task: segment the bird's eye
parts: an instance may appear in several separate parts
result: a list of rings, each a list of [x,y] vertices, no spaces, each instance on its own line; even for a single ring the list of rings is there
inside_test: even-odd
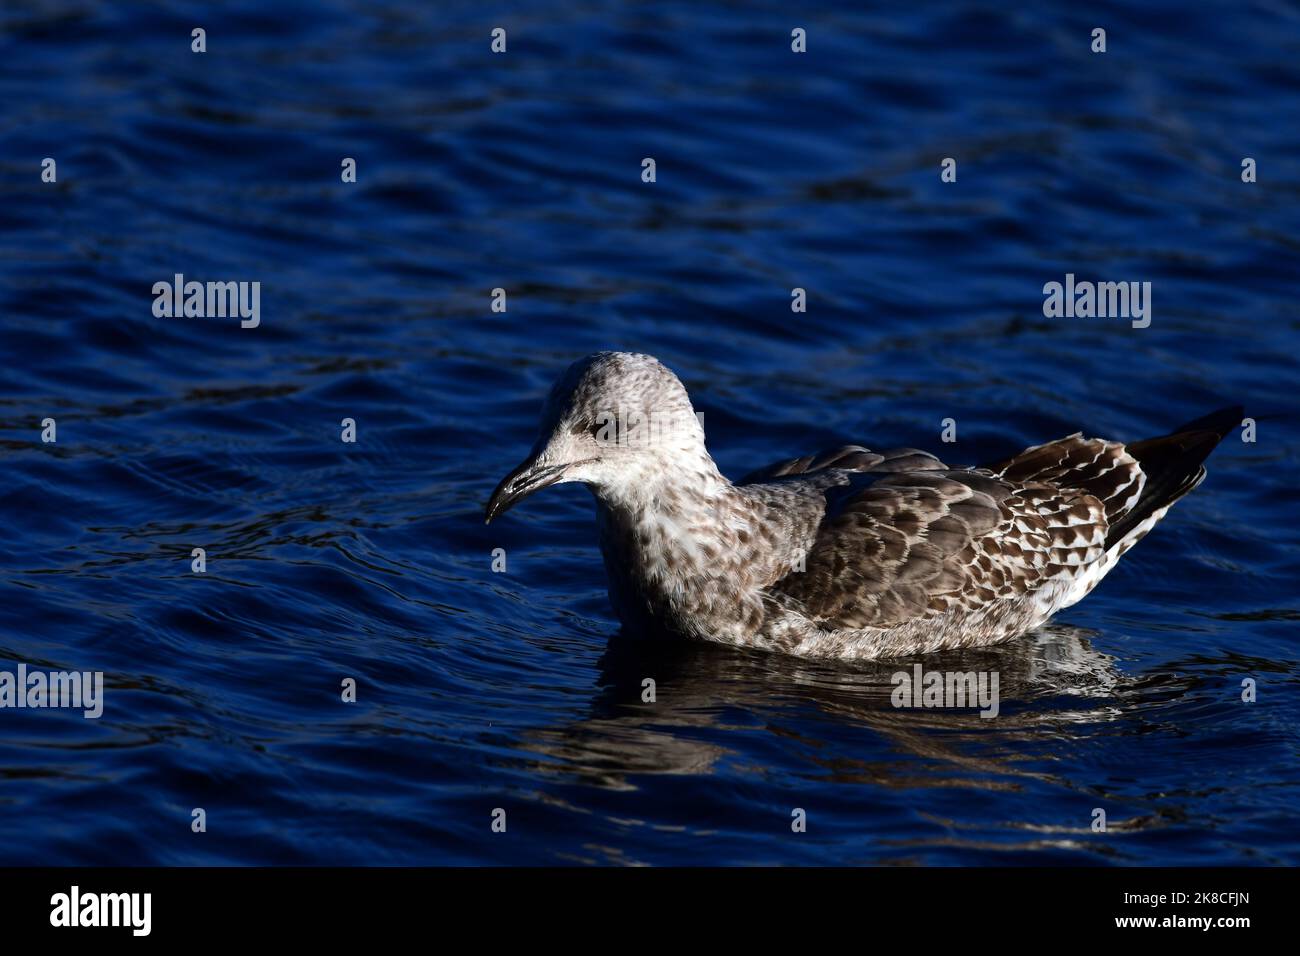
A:
[[[617,444],[619,440],[619,423],[617,418],[602,414],[598,416],[587,424],[589,433],[600,445],[610,445]]]

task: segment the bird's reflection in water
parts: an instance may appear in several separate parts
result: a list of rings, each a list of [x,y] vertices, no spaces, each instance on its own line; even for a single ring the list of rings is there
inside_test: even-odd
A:
[[[731,732],[766,732],[811,745],[802,749],[811,767],[827,780],[901,787],[951,784],[992,788],[1015,786],[1017,778],[1044,776],[1017,766],[1027,749],[1091,723],[1111,721],[1121,712],[1117,695],[1125,678],[1089,641],[1096,633],[1077,627],[1051,625],[996,647],[880,662],[818,661],[695,643],[646,643],[616,637],[600,662],[599,687],[584,719],[531,732],[524,747],[545,756],[536,767],[604,787],[631,788],[638,774],[708,774],[729,751],[725,740]],[[1000,709],[996,717],[983,719],[976,708],[900,708],[893,705],[894,675],[919,663],[926,671],[997,672]],[[886,757],[868,761],[819,744],[808,736],[827,720],[873,731],[887,742]],[[654,681],[654,702],[644,702],[647,678]]]

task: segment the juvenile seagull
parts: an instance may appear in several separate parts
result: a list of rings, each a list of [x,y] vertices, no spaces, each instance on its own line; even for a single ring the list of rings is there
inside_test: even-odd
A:
[[[544,407],[539,438],[526,460],[499,484],[485,509],[488,522],[534,491],[561,482],[583,481],[595,494],[611,603],[629,633],[662,633],[817,657],[880,658],[999,643],[1033,629],[1089,593],[1123,554],[1206,475],[1201,462],[1242,417],[1241,408],[1223,409],[1158,438],[1126,444],[1073,434],[984,467],[950,468],[929,453],[907,448],[876,452],[854,444],[768,466],[733,484],[719,472],[705,447],[704,436],[684,387],[671,371],[649,355],[603,351],[574,363],[553,387]]]

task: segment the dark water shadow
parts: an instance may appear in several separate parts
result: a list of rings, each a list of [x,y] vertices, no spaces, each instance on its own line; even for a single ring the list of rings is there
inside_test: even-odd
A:
[[[582,720],[533,732],[528,747],[545,756],[545,766],[599,786],[627,787],[635,774],[708,774],[725,752],[729,729],[753,729],[755,720],[774,734],[797,722],[801,736],[814,733],[821,718],[830,734],[838,728],[868,729],[886,740],[891,751],[924,758],[928,765],[965,777],[973,773],[997,777],[1039,776],[1014,765],[1025,744],[1048,734],[1070,735],[1072,727],[1117,719],[1122,713],[1121,693],[1127,680],[1110,657],[1091,646],[1095,631],[1055,624],[998,647],[882,662],[827,662],[693,643],[662,644],[616,637],[601,660],[597,689]],[[927,670],[997,672],[999,707],[996,717],[983,718],[975,708],[897,708],[892,701],[895,673],[911,673],[918,662]],[[840,761],[830,779],[905,787],[912,781],[897,775],[903,762],[894,757],[871,764]],[[654,680],[654,702],[645,702],[646,679]]]

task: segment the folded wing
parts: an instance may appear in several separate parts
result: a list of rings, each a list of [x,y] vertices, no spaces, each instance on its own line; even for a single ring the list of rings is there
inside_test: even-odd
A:
[[[978,471],[932,470],[894,473],[839,499],[819,530],[800,570],[775,583],[773,591],[797,602],[805,616],[825,627],[836,629],[885,628],[950,612],[992,611],[999,602],[1017,600],[1057,582],[1066,591],[1074,575],[1103,554],[1107,522],[1104,504],[1094,495],[1037,481],[1018,481]]]
[[[946,465],[931,454],[914,448],[899,448],[877,453],[861,445],[848,445],[825,449],[817,454],[778,462],[750,473],[737,483],[743,485],[763,482],[796,475],[804,475],[829,469],[837,469],[854,472],[895,472],[946,469]]]

